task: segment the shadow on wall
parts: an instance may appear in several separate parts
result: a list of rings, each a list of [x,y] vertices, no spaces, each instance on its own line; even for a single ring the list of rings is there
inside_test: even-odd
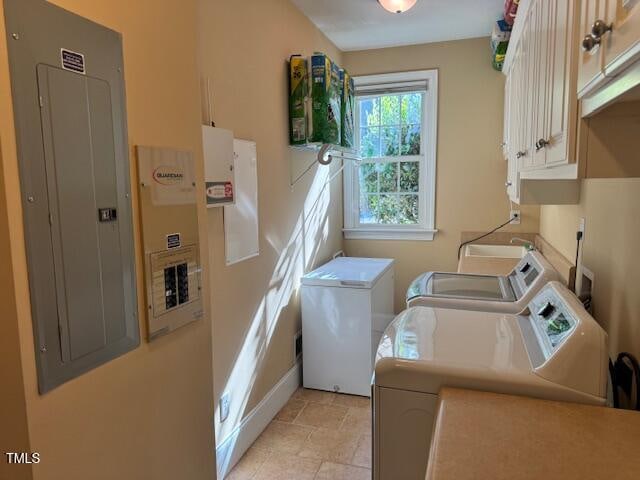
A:
[[[217,459],[218,472],[227,472],[239,455],[236,451],[240,426],[247,413],[247,405],[255,383],[259,366],[264,359],[281,314],[296,298],[300,284],[300,277],[315,264],[320,246],[329,238],[329,208],[331,197],[331,166],[318,166],[302,210],[286,246],[280,254],[270,280],[268,290],[263,297],[245,335],[244,341],[236,358],[228,380],[222,392],[230,396],[230,408],[228,416],[224,423],[220,423],[220,404],[216,409],[215,422],[216,446],[225,445]],[[267,236],[267,240],[275,250],[276,242]]]

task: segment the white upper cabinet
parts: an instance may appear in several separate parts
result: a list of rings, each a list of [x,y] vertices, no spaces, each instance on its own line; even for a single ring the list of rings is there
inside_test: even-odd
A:
[[[529,203],[525,197],[534,180],[542,181],[557,180],[576,180],[578,176],[576,157],[576,135],[578,118],[576,88],[579,45],[575,41],[578,37],[578,8],[575,2],[564,0],[522,0],[516,21],[504,69],[507,79],[505,94],[505,151],[509,169],[507,184],[511,199],[517,202]],[[534,188],[543,197],[537,196],[531,203],[545,203],[544,192],[548,190],[555,203],[573,203],[577,201],[575,188],[565,189],[564,193],[551,191],[565,182],[537,182]]]
[[[592,35],[592,30],[597,21],[606,23],[607,15],[606,0],[581,0],[582,8],[580,23],[580,35],[579,40],[581,47],[579,57],[579,76],[577,90],[579,98],[586,92],[590,90],[604,79],[604,58],[602,44],[609,41],[609,36],[605,34],[600,35],[596,37]]]
[[[620,73],[627,67],[640,58],[640,0],[582,0],[581,31],[581,53],[579,82],[577,90],[580,98],[591,94]]]
[[[636,0],[607,0],[607,21],[611,28],[609,35],[609,41],[603,46],[604,53],[605,75],[609,76],[614,74],[636,60],[640,57],[640,1]]]
[[[551,204],[576,203],[579,199],[579,181],[581,177],[595,178],[630,177],[637,176],[640,166],[631,163],[640,145],[640,138],[636,133],[640,93],[640,0],[521,0],[504,66],[504,72],[507,77],[505,92],[505,126],[503,151],[508,164],[507,191],[513,201],[523,204]],[[593,118],[620,99],[628,103],[608,113],[605,120]]]
[[[570,55],[570,43],[574,29],[572,2],[560,0],[549,2],[550,8],[550,38],[548,77],[547,102],[545,134],[539,141],[540,146],[543,141],[547,143],[546,150],[545,164],[552,165],[575,162],[575,145],[568,140],[575,140],[577,127],[577,102],[575,94],[576,68],[575,63]]]

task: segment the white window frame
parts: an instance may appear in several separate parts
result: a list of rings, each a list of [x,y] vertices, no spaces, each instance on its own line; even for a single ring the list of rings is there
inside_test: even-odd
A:
[[[426,81],[427,87],[423,100],[421,140],[421,156],[406,157],[413,159],[419,158],[420,168],[419,185],[419,207],[420,217],[417,225],[377,225],[360,224],[359,166],[354,162],[350,162],[345,166],[343,179],[344,185],[344,235],[346,239],[401,240],[415,240],[432,241],[437,231],[435,227],[436,174],[438,101],[438,70],[428,70],[354,77],[356,88],[360,85],[391,84],[418,81]],[[359,151],[360,126],[359,104],[357,100],[355,118],[356,137],[358,141],[356,147]],[[401,161],[403,157],[387,157],[388,160]],[[385,161],[383,156],[379,161]]]

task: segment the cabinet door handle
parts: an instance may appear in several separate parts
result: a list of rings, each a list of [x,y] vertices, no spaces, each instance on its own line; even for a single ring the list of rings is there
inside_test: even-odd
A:
[[[595,47],[601,43],[601,42],[600,38],[595,38],[592,34],[588,34],[583,38],[582,43],[582,47],[584,51],[589,52],[595,48]]]
[[[516,154],[516,158],[519,159],[525,156],[526,156],[526,151],[518,151]]]
[[[550,142],[544,139],[539,139],[536,143],[536,151],[540,151],[541,150],[550,144]]]
[[[593,24],[591,33],[595,38],[599,40],[605,34],[613,30],[613,24],[607,24],[603,20],[597,19]]]
[[[513,184],[514,183],[510,181],[506,181],[508,182],[505,182],[505,186],[507,187],[511,187]]]
[[[585,51],[589,52],[597,46],[601,44],[602,36],[609,32],[613,31],[613,24],[608,24],[602,20],[599,19],[594,22],[592,26],[591,33],[587,34],[584,38],[582,42],[582,46]]]

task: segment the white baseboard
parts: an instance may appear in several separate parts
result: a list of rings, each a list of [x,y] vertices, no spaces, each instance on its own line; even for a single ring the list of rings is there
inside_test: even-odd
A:
[[[249,413],[216,449],[217,469],[217,479],[222,480],[226,476],[272,420],[301,385],[301,366],[298,362],[292,369],[288,371],[258,404]]]

